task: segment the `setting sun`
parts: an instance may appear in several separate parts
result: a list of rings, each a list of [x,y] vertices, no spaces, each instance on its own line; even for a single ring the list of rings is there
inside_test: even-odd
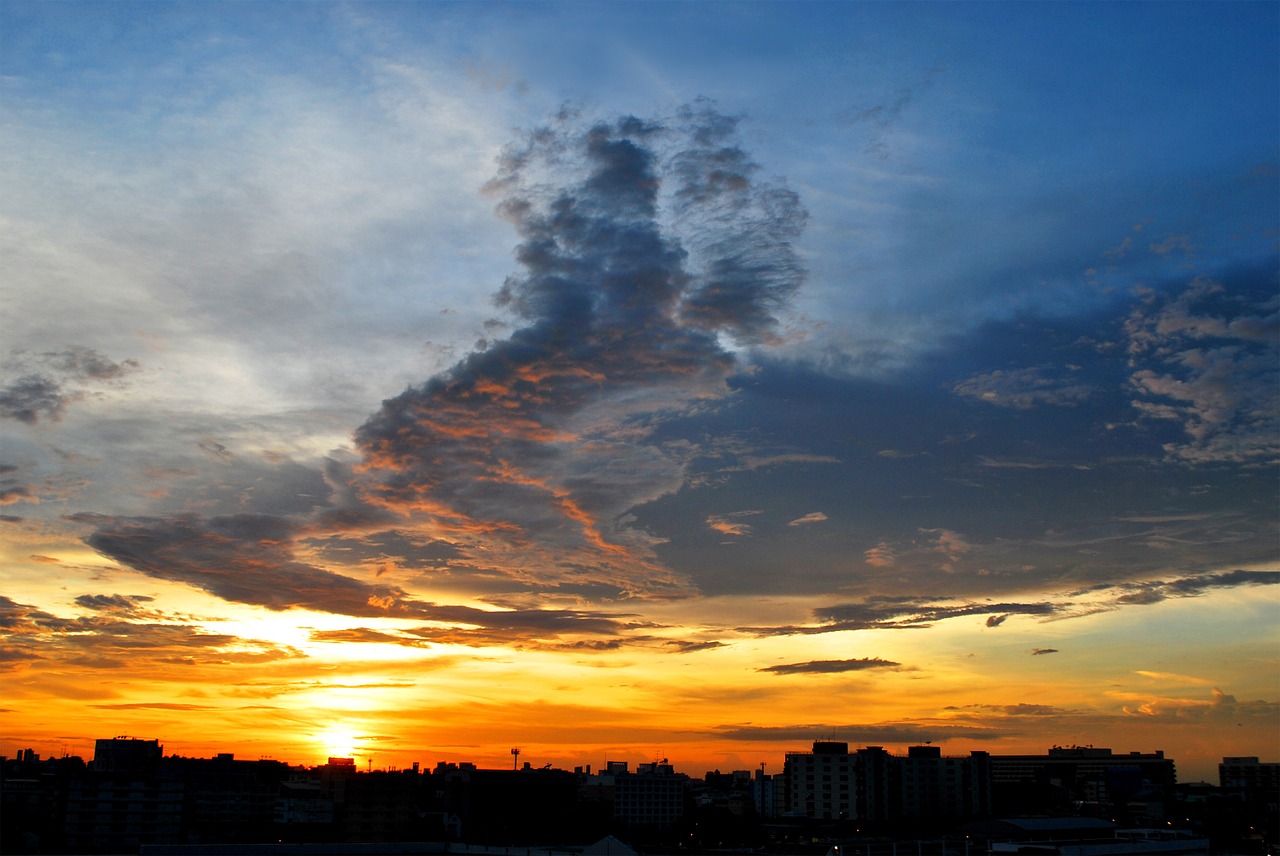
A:
[[[349,758],[358,758],[364,751],[356,734],[350,728],[333,727],[317,735],[316,742],[326,757]]]

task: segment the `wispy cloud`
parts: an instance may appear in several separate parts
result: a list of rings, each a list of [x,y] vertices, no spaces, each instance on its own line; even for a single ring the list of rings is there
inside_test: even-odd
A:
[[[897,669],[901,667],[900,663],[879,658],[861,658],[844,660],[821,660],[771,666],[758,669],[758,671],[782,675],[813,673],[820,673],[824,674],[877,669]]]
[[[1146,304],[1134,310],[1127,323],[1134,407],[1147,419],[1181,422],[1186,436],[1180,441],[1165,444],[1165,450],[1172,458],[1205,463],[1220,461],[1273,463],[1280,458],[1280,416],[1274,404],[1280,383],[1280,310],[1276,298],[1255,304],[1212,280],[1200,279],[1173,296],[1148,295]]]
[[[947,740],[997,740],[1004,736],[1001,730],[968,725],[895,723],[865,724],[816,723],[776,726],[725,725],[711,732],[711,736],[734,740],[771,741],[803,744],[817,740],[840,740],[856,745],[917,744]]]

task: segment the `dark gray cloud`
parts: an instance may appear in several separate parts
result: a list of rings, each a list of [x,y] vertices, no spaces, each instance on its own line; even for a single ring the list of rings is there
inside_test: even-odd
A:
[[[60,383],[50,377],[34,374],[21,377],[0,389],[0,416],[29,424],[36,424],[42,417],[54,421],[60,418],[69,401],[74,400],[75,396],[64,392]]]
[[[676,153],[671,161],[677,184],[675,190],[677,220],[689,225],[684,240],[693,276],[680,308],[681,318],[711,332],[723,330],[743,344],[757,344],[774,340],[779,319],[805,278],[805,270],[793,246],[808,218],[798,196],[783,185],[759,181],[760,168],[740,147],[735,137],[737,120],[718,113],[710,103],[703,102],[684,110],[680,118],[693,144]]]
[[[68,405],[85,397],[86,389],[71,385],[77,383],[100,383],[116,381],[141,367],[134,359],[118,363],[89,348],[73,347],[63,351],[34,354],[14,352],[6,364],[7,371],[21,375],[0,388],[0,418],[8,418],[28,424],[36,424],[42,418],[52,421],[59,421]]]
[[[735,358],[719,344],[718,333],[745,343],[769,341],[804,274],[792,244],[805,219],[794,193],[764,180],[735,140],[735,121],[699,104],[666,125],[629,117],[610,122],[582,122],[570,111],[507,152],[491,190],[503,197],[498,209],[513,222],[522,238],[516,252],[524,274],[510,277],[498,293],[497,304],[515,316],[519,325],[507,339],[490,342],[443,374],[390,400],[355,435],[373,477],[363,484],[370,501],[422,513],[446,536],[503,545],[525,565],[537,566],[536,576],[622,584],[633,593],[678,592],[682,584],[651,561],[650,538],[622,517],[631,507],[679,488],[681,460],[642,439],[650,429],[635,417],[686,405],[700,396],[721,394]]]
[[[1115,598],[1116,603],[1123,605],[1141,605],[1158,603],[1172,597],[1194,597],[1213,589],[1253,585],[1280,585],[1280,571],[1255,571],[1235,570],[1221,573],[1181,578],[1168,581],[1154,581],[1121,586],[1120,590],[1124,592]]]
[[[309,539],[307,543],[326,557],[348,564],[377,564],[391,563],[406,569],[430,570],[440,568],[461,557],[463,552],[453,543],[415,534],[410,531],[392,529],[367,533],[350,533]]]
[[[0,480],[0,506],[34,499],[35,495],[29,486],[15,483],[10,479]]]
[[[368,628],[349,628],[334,630],[315,630],[311,632],[310,637],[313,641],[350,643],[348,642],[394,644],[412,647],[426,647],[426,643],[417,639],[409,639],[405,637]]]
[[[122,362],[117,362],[90,348],[75,346],[59,352],[44,352],[39,355],[41,359],[68,377],[103,381],[119,379],[142,368],[137,360],[127,359]]]
[[[981,704],[967,705],[962,708],[948,705],[944,710],[966,712],[970,711],[985,715],[992,714],[1009,717],[1045,717],[1071,715],[1077,712],[1049,705],[1026,703],[1015,703],[1011,704]]]
[[[877,658],[862,658],[858,659],[809,661],[798,663],[777,665],[758,669],[758,671],[784,675],[811,673],[837,673],[878,669],[897,669],[901,667],[901,663]]]
[[[975,603],[953,605],[933,603],[925,599],[905,597],[873,597],[864,602],[842,604],[814,610],[815,623],[808,625],[794,625],[740,628],[755,635],[807,635],[843,631],[877,629],[925,629],[938,621],[961,617],[994,614],[1000,616],[996,624],[1014,615],[1052,616],[1064,608],[1048,602],[1032,603]],[[881,662],[879,661],[828,661],[834,663]],[[986,626],[995,626],[989,618]]]
[[[123,615],[134,615],[142,611],[142,604],[153,602],[154,598],[147,596],[130,596],[115,594],[113,595],[82,595],[75,598],[75,603],[79,606],[99,612],[108,612]]]
[[[663,643],[665,646],[674,648],[678,653],[692,653],[724,647],[724,643],[717,641],[698,642],[670,640]]]
[[[1060,649],[1052,648],[1035,648],[1030,651],[1031,655],[1036,656],[1058,653]]]
[[[295,560],[290,547],[299,530],[298,524],[283,517],[259,514],[241,514],[208,518],[186,515],[166,518],[146,517],[114,518],[87,514],[78,518],[97,527],[84,541],[106,557],[153,577],[185,583],[229,601],[253,604],[276,610],[303,607],[356,616],[412,614],[410,607],[397,606],[404,598],[404,592],[391,586],[375,586]]]
[[[1050,600],[1032,603],[1000,602],[964,603],[941,603],[911,596],[879,596],[855,603],[840,604],[815,610],[813,624],[740,628],[755,635],[805,635],[873,629],[923,629],[937,622],[957,618],[986,615],[985,627],[998,627],[1014,616],[1030,616],[1046,620],[1066,619],[1116,608],[1154,604],[1170,598],[1198,596],[1212,589],[1246,586],[1280,584],[1280,571],[1254,571],[1236,570],[1162,581],[1104,584],[1081,590],[1058,593]],[[1056,653],[1056,649],[1037,649],[1034,653]],[[785,671],[791,667],[774,668],[767,671]],[[837,664],[845,661],[828,661]]]
[[[713,736],[736,740],[757,741],[772,741],[801,744],[821,740],[837,740],[858,745],[873,745],[939,742],[946,739],[983,740],[997,740],[1007,735],[998,729],[961,725],[920,725],[908,723],[882,723],[878,724],[808,724],[785,726],[723,726],[708,733]]]
[[[447,627],[422,627],[405,632],[411,637],[364,638],[357,632],[349,641],[387,641],[394,638],[401,644],[416,644],[421,640],[475,645],[532,643],[572,636],[628,637],[650,625],[629,621],[626,613],[557,609],[505,609],[485,610],[459,605],[441,605],[415,599],[396,585],[368,583],[297,560],[293,552],[295,540],[307,531],[295,522],[278,516],[244,514],[204,519],[198,516],[113,518],[86,514],[76,518],[97,527],[84,541],[104,556],[155,578],[184,583],[229,601],[255,605],[278,611],[300,608],[365,618],[405,618],[440,622]],[[110,598],[87,598],[83,606],[120,609],[126,602]]]

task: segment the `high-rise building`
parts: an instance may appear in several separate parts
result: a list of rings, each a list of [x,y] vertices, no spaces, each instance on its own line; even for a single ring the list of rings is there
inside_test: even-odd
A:
[[[857,816],[854,776],[856,756],[850,755],[847,742],[815,741],[810,752],[786,753],[783,773],[787,783],[787,814],[827,820],[849,819]]]
[[[867,823],[901,821],[939,821],[978,817],[990,811],[990,758],[984,751],[958,757],[943,756],[938,746],[911,746],[906,757],[892,755],[879,746],[866,747],[850,754],[847,743],[818,741],[810,753],[787,753],[784,773],[787,784],[787,814],[825,820],[849,819]]]

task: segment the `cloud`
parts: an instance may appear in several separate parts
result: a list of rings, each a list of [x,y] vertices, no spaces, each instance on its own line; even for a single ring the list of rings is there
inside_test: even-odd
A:
[[[994,405],[1023,410],[1043,405],[1074,406],[1088,399],[1094,393],[1091,385],[1060,375],[1058,367],[1040,366],[1009,370],[999,370],[969,377],[955,384],[953,390],[956,394]]]
[[[44,352],[39,355],[41,359],[68,377],[87,380],[105,381],[119,379],[142,368],[140,363],[132,358],[117,362],[90,348],[77,346],[58,352]]]
[[[1236,696],[1217,687],[1213,687],[1208,698],[1193,698],[1143,695],[1139,694],[1114,692],[1110,695],[1125,701],[1123,711],[1127,716],[1166,719],[1180,722],[1211,721],[1233,722],[1238,723],[1249,720],[1271,723],[1280,715],[1280,702],[1261,700],[1239,701]]]
[[[21,351],[14,351],[4,366],[6,373],[25,372],[0,388],[0,418],[6,418],[33,425],[44,419],[58,422],[69,404],[83,399],[89,392],[83,388],[68,388],[69,383],[104,383],[117,380],[141,367],[135,359],[116,362],[90,348],[74,347],[63,351],[32,354]]]
[[[995,614],[1005,617],[1015,614],[1050,616],[1057,614],[1062,607],[1048,602],[1032,603],[966,603],[952,604],[932,603],[925,599],[910,597],[870,597],[862,602],[835,605],[814,610],[815,624],[740,628],[745,632],[760,636],[781,635],[806,635],[868,629],[919,629],[931,626],[935,622],[960,617]]]
[[[258,605],[274,610],[302,607],[357,616],[413,615],[412,607],[397,605],[406,598],[403,591],[390,586],[372,586],[294,559],[289,545],[301,533],[297,524],[285,518],[260,513],[204,518],[189,514],[167,518],[85,515],[78,518],[97,527],[84,541],[104,556],[153,577],[185,583],[228,601]]]
[[[882,161],[887,160],[891,153],[891,142],[897,134],[904,115],[908,110],[917,93],[928,89],[937,75],[946,71],[942,66],[935,66],[926,70],[923,77],[910,86],[904,86],[895,90],[892,95],[884,98],[881,102],[869,107],[853,108],[841,111],[836,117],[839,121],[859,126],[865,134],[864,152]]]
[[[204,662],[260,662],[300,658],[301,653],[290,647],[208,631],[153,611],[137,610],[137,604],[148,602],[149,598],[86,595],[75,599],[78,605],[93,610],[93,614],[75,618],[65,618],[0,595],[0,626],[8,644],[1,662],[6,670],[17,671],[34,661],[48,661],[99,668],[146,668],[174,662],[198,652]]]
[[[896,557],[892,548],[886,544],[882,543],[874,547],[868,548],[864,553],[864,560],[866,564],[873,567],[882,568],[893,567],[896,562]]]
[[[393,644],[411,647],[428,647],[422,640],[406,638],[402,636],[368,628],[359,627],[355,628],[328,630],[315,630],[311,632],[310,637],[313,641],[323,642]]]
[[[791,743],[800,743],[819,740],[838,740],[858,745],[919,744],[942,741],[947,739],[982,740],[995,740],[1006,736],[997,729],[963,725],[895,723],[867,724],[834,724],[817,723],[777,726],[724,725],[708,733],[712,736],[742,741],[771,741]]]
[[[1059,652],[1059,649],[1051,648],[1036,648],[1031,650],[1031,655],[1035,656],[1051,654]]]
[[[1185,435],[1181,442],[1166,443],[1165,451],[1172,459],[1190,462],[1274,463],[1280,459],[1280,299],[1275,293],[1275,274],[1258,273],[1235,274],[1231,289],[1216,281],[1200,278],[1168,297],[1148,294],[1144,303],[1132,312],[1126,324],[1134,407],[1145,420],[1166,420],[1181,423]]]
[[[782,312],[804,275],[792,243],[805,218],[793,192],[757,177],[758,170],[736,142],[735,121],[700,103],[666,124],[631,117],[585,122],[570,110],[508,150],[490,189],[522,238],[516,253],[525,273],[507,278],[496,299],[518,325],[507,339],[489,342],[448,371],[387,401],[355,434],[364,461],[360,488],[367,501],[422,518],[428,529],[456,543],[484,543],[479,561],[523,579],[610,582],[635,595],[680,594],[688,585],[654,562],[652,537],[626,524],[626,510],[676,490],[683,480],[681,459],[642,442],[649,430],[636,416],[680,409],[728,393],[724,381],[736,363],[718,336],[745,343],[773,342]]]
[[[809,661],[800,663],[777,665],[758,669],[757,671],[784,675],[808,673],[835,673],[876,669],[897,669],[901,667],[901,663],[877,658],[863,658],[859,659]]]
[[[738,628],[743,632],[759,636],[786,635],[809,635],[874,629],[924,629],[940,621],[975,616],[987,616],[983,625],[988,628],[1000,627],[1011,617],[1021,615],[1036,617],[1046,621],[1064,620],[1119,608],[1153,604],[1175,597],[1195,597],[1213,589],[1243,586],[1280,584],[1280,571],[1252,571],[1236,570],[1164,581],[1107,583],[1093,590],[1060,592],[1045,600],[1031,603],[1003,601],[966,602],[935,600],[913,596],[872,596],[860,601],[821,607],[813,611],[814,623],[806,624]],[[1056,653],[1057,649],[1035,649],[1034,654]]]
[[[153,602],[154,598],[147,596],[128,596],[117,594],[113,595],[82,595],[75,598],[75,602],[78,606],[98,612],[103,612],[126,616],[134,616],[146,611],[141,608],[142,604]]]
[[[235,454],[224,445],[209,438],[204,438],[196,442],[197,447],[213,459],[224,462],[229,461]]]
[[[42,416],[52,421],[60,419],[65,407],[75,396],[64,393],[60,384],[52,378],[39,375],[27,375],[16,380],[0,390],[0,416],[29,424],[36,424]]]
[[[217,710],[218,708],[206,705],[179,703],[150,702],[148,703],[88,704],[89,708],[112,710],[157,710],[180,711],[198,711]]]
[[[1212,589],[1237,587],[1251,585],[1280,585],[1280,571],[1256,571],[1234,570],[1197,576],[1184,577],[1166,581],[1134,582],[1120,585],[1121,594],[1116,597],[1115,602],[1121,605],[1148,605],[1158,603],[1172,597],[1193,597],[1201,595]]]
[[[84,541],[105,556],[152,577],[184,583],[228,601],[249,604],[275,611],[305,609],[364,618],[402,618],[434,621],[449,626],[416,628],[405,632],[418,639],[469,645],[531,643],[573,635],[623,636],[635,628],[623,614],[549,609],[484,610],[468,606],[435,604],[413,598],[398,586],[367,583],[296,559],[293,552],[295,540],[309,532],[293,521],[272,515],[244,514],[206,518],[189,515],[166,518],[114,518],[85,514],[78,518],[97,527]],[[398,644],[414,644],[413,640],[400,639]]]
[[[828,519],[826,514],[822,512],[810,512],[799,518],[790,521],[787,525],[793,527],[798,526],[802,526],[814,523],[824,522]]]
[[[1015,703],[1013,704],[975,704],[967,705],[963,708],[948,707],[947,710],[980,711],[984,713],[993,713],[1005,717],[1054,717],[1072,714],[1076,712],[1050,705],[1026,703]]]
[[[1134,673],[1157,681],[1178,684],[1207,685],[1209,682],[1204,679],[1192,676],[1168,672],[1145,670],[1136,670]]]
[[[750,524],[742,523],[729,520],[726,516],[712,515],[707,518],[706,523],[709,528],[721,534],[731,536],[745,536],[751,534],[752,528]]]
[[[0,505],[14,504],[20,502],[39,502],[39,499],[27,485],[17,484],[11,479],[4,479],[0,484]]]
[[[675,640],[664,641],[664,646],[673,647],[681,654],[692,653],[724,647],[724,643],[716,641],[698,642]]]

